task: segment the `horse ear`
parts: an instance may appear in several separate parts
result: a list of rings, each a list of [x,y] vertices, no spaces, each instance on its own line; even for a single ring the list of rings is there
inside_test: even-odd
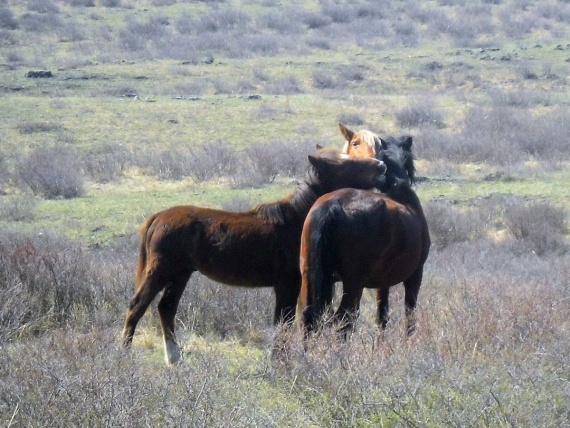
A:
[[[308,159],[310,163],[314,166],[316,166],[318,162],[316,157],[312,155],[308,155]]]
[[[341,123],[339,123],[339,127],[342,134],[346,140],[347,141],[351,141],[355,133],[350,129],[343,124]]]
[[[412,136],[406,135],[407,136],[402,136],[400,139],[400,145],[404,151],[411,151],[413,142]]]
[[[381,138],[378,139],[380,139],[380,143],[383,150],[387,150],[389,145],[387,141]]]
[[[323,146],[317,143],[316,146],[316,150],[320,150],[323,149]]]

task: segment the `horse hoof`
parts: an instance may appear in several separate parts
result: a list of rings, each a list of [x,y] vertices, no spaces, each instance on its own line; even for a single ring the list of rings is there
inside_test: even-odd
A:
[[[165,343],[165,357],[166,363],[170,365],[174,365],[178,363],[180,359],[181,355],[180,347],[174,342],[168,339]]]

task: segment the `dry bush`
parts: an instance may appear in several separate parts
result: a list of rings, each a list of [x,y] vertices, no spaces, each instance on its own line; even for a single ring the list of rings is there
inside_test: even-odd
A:
[[[0,341],[4,342],[9,340],[43,334],[55,328],[61,328],[73,325],[79,330],[87,330],[104,327],[122,311],[128,301],[125,297],[127,290],[132,290],[132,267],[125,269],[126,257],[116,257],[105,260],[82,248],[79,244],[56,237],[43,235],[35,236],[1,233],[0,241]]]
[[[122,0],[101,0],[100,3],[103,6],[109,8],[118,8],[122,7]]]
[[[166,150],[158,152],[148,152],[138,156],[135,163],[144,168],[149,170],[151,174],[155,175],[162,179],[169,180],[177,180],[187,177],[191,177],[197,182],[205,181],[226,176],[231,176],[236,170],[238,162],[238,154],[228,143],[221,141],[205,144],[194,148],[183,150]]]
[[[155,16],[151,16],[144,22],[135,20],[129,17],[123,30],[121,31],[118,42],[122,50],[128,52],[146,52],[150,44],[155,43],[160,44],[161,40],[164,40],[170,32],[168,26],[168,19],[159,14]]]
[[[402,287],[392,289],[391,320],[387,330],[380,334],[373,323],[374,298],[366,292],[356,330],[346,343],[328,335],[313,339],[304,354],[298,333],[284,332],[282,341],[273,344],[273,359],[269,362],[258,347],[268,350],[267,336],[274,302],[271,289],[248,290],[216,284],[196,274],[191,278],[179,309],[178,330],[185,352],[183,361],[176,368],[166,367],[161,359],[162,349],[135,341],[132,353],[117,351],[121,321],[126,305],[125,290],[132,293],[132,284],[116,282],[97,303],[97,311],[114,315],[103,321],[80,315],[75,323],[59,324],[38,338],[8,343],[0,354],[0,422],[48,426],[79,425],[139,426],[163,424],[182,426],[310,426],[356,426],[369,424],[391,426],[564,426],[568,419],[567,404],[570,387],[564,375],[570,362],[570,344],[567,333],[570,311],[567,281],[570,264],[570,254],[550,254],[541,258],[530,252],[513,254],[509,243],[495,243],[482,239],[454,243],[429,255],[419,299],[417,332],[409,340],[405,336]],[[118,258],[104,251],[107,256],[92,260],[98,273],[102,264]],[[190,339],[194,332],[207,336],[207,341]],[[109,310],[120,299],[125,308]],[[0,276],[6,272],[3,255]],[[84,276],[74,283],[85,284]],[[4,294],[0,301],[9,303]]]
[[[87,173],[95,182],[102,183],[110,182],[122,176],[127,168],[133,164],[134,156],[128,148],[118,143],[105,144],[98,152],[88,154],[84,157],[83,161]]]
[[[16,30],[19,26],[18,22],[11,9],[4,8],[0,8],[0,29],[9,30]]]
[[[39,148],[35,150],[26,157],[18,161],[15,167],[15,173],[19,180],[35,194],[48,199],[65,198],[73,198],[83,195],[84,191],[84,179],[82,173],[82,167],[79,159],[75,153],[69,149],[63,146],[57,146],[49,148]]]
[[[294,35],[303,34],[304,29],[302,22],[298,18],[298,14],[295,9],[289,8],[291,9],[279,10],[271,10],[260,17],[260,24],[271,30],[284,35]]]
[[[189,154],[186,152],[170,150],[164,150],[149,156],[149,165],[152,169],[152,173],[162,180],[179,180],[189,175],[189,171],[188,164]]]
[[[64,26],[64,22],[60,14],[52,13],[26,13],[20,16],[20,25],[27,33],[46,33],[55,31]]]
[[[51,13],[58,13],[59,9],[58,5],[52,0],[32,0],[27,2],[26,6],[28,11],[40,13],[44,14]]]
[[[297,145],[279,142],[275,142],[268,144],[255,143],[249,146],[246,150],[240,161],[234,174],[230,177],[232,186],[237,188],[252,187],[261,187],[274,181],[279,175],[297,177],[304,173],[307,167],[307,154],[315,150],[307,150],[308,143]]]
[[[567,214],[564,208],[555,206],[550,203],[544,202],[535,202],[531,203],[510,203],[505,206],[504,216],[507,228],[517,240],[519,240],[532,251],[538,255],[542,256],[551,252],[563,253],[568,251],[569,246],[565,236],[568,232],[568,223]]]
[[[190,280],[181,301],[177,317],[184,332],[220,339],[236,339],[257,342],[263,339],[263,329],[271,325],[275,303],[274,293],[271,288],[248,288],[238,287],[217,283],[196,272]]]
[[[367,120],[365,120],[360,113],[343,112],[338,116],[337,121],[341,123],[346,124],[353,126],[361,126],[365,124]]]
[[[64,128],[60,124],[47,122],[24,122],[17,125],[17,128],[20,134],[32,134],[36,133],[57,132],[62,131]]]
[[[232,175],[236,170],[238,161],[238,154],[229,143],[223,141],[219,141],[211,144],[205,144],[198,148],[191,150],[188,160],[188,164],[189,174],[194,180],[198,182],[224,176]]]
[[[486,223],[481,217],[481,213],[475,210],[454,208],[449,201],[443,200],[432,200],[424,205],[424,210],[428,223],[432,244],[435,249],[443,249],[454,243],[465,242],[483,237],[486,230]]]
[[[279,78],[266,83],[266,92],[273,95],[277,95],[298,94],[304,93],[304,89],[301,81],[295,76],[285,76],[287,77]]]
[[[64,3],[74,7],[95,7],[95,0],[63,0]]]
[[[398,111],[395,115],[398,125],[402,128],[410,128],[428,125],[432,125],[440,128],[444,128],[443,116],[434,105],[433,100],[422,100],[415,102],[411,105]]]
[[[527,110],[511,107],[496,106],[492,107],[473,107],[466,112],[462,129],[458,134],[451,134],[424,126],[419,129],[418,138],[422,147],[421,157],[435,161],[445,159],[458,163],[469,162],[484,162],[503,166],[514,165],[532,158],[550,162],[562,162],[568,159],[568,151],[564,149],[566,140],[563,136],[570,135],[570,114],[564,109],[556,108],[540,116],[535,116]]]
[[[10,221],[30,221],[34,219],[36,214],[37,201],[33,196],[25,194],[20,195],[4,196],[0,198],[0,219]]]
[[[337,88],[336,75],[326,70],[315,70],[312,74],[313,87],[320,89],[333,89]]]

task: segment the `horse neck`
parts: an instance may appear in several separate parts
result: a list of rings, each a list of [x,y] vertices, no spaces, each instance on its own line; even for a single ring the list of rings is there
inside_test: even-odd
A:
[[[322,195],[326,193],[326,191],[320,184],[313,182],[310,178],[306,178],[303,182],[299,184],[295,192],[281,202],[283,211],[291,216],[304,220],[310,209],[317,199]]]
[[[263,204],[258,205],[254,210],[261,216],[276,223],[303,222],[311,207],[318,198],[318,197],[327,192],[317,183],[316,183],[308,176],[303,182],[299,184],[295,192],[283,199],[273,203]]]
[[[411,187],[411,185],[408,180],[400,179],[395,182],[386,192],[386,195],[395,201],[402,204],[410,207],[416,211],[424,213],[423,212],[420,201],[416,193]]]

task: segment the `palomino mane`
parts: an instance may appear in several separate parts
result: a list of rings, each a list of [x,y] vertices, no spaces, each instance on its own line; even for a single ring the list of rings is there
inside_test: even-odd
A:
[[[354,134],[353,140],[357,139],[364,143],[374,150],[375,147],[375,140],[379,137],[372,132],[368,130],[360,130]],[[346,141],[342,149],[342,153],[348,153],[349,145],[350,141]]]

